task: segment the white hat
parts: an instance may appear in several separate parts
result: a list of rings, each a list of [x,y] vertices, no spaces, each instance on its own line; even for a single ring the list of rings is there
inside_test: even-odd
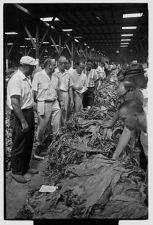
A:
[[[133,60],[132,63],[133,64],[137,64],[139,62],[137,60]]]
[[[38,64],[38,62],[33,58],[29,56],[23,56],[20,60],[20,64],[25,64],[34,66]]]

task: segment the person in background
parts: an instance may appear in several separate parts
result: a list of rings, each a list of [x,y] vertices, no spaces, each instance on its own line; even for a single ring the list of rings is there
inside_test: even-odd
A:
[[[94,64],[94,68],[96,71],[98,75],[99,79],[99,83],[97,89],[99,89],[100,85],[101,87],[102,82],[105,77],[105,75],[104,71],[101,66],[96,64],[95,62]]]
[[[83,61],[79,61],[74,63],[75,68],[71,74],[72,86],[73,92],[74,108],[74,113],[78,113],[83,107],[82,102],[83,98],[83,94],[87,89],[87,79],[86,74],[82,71],[84,71],[85,65]]]
[[[65,71],[66,69],[69,73],[73,72],[73,67],[71,65],[71,60],[69,59],[67,59],[67,61],[65,65]]]
[[[34,101],[37,103],[38,125],[37,130],[38,145],[35,151],[34,158],[39,159],[43,159],[46,154],[46,153],[42,151],[45,149],[45,132],[48,124],[51,118],[52,136],[54,137],[59,134],[60,127],[61,111],[59,105],[59,81],[54,72],[55,68],[55,59],[51,59],[49,58],[44,61],[44,69],[39,72],[36,73],[33,80],[32,85]]]
[[[20,60],[20,64],[19,68],[12,76],[8,83],[7,90],[7,102],[8,106],[11,110],[10,121],[10,125],[12,129],[12,140],[13,144],[11,152],[11,160],[12,176],[17,182],[21,183],[25,183],[28,181],[24,175],[27,173],[35,174],[39,171],[29,167],[31,156],[34,138],[34,117],[33,106],[34,102],[33,101],[31,81],[32,80],[28,78],[30,75],[31,77],[37,63],[35,59],[29,56],[23,56]]]
[[[88,60],[86,66],[86,71],[87,81],[88,85],[87,83],[87,89],[88,87],[87,91],[84,92],[83,97],[83,107],[89,109],[93,106],[94,102],[95,93],[98,87],[99,82],[99,78],[97,73],[95,69],[93,69],[93,64],[92,60]]]
[[[67,63],[66,57],[62,56],[60,56],[58,60],[58,66],[56,70],[56,76],[58,77],[59,81],[60,100],[61,112],[61,123],[63,127],[68,119],[68,116],[69,106],[71,110],[72,110],[74,106],[73,97],[72,86],[72,82],[70,77],[70,73],[65,69],[65,66]]]
[[[123,122],[125,126],[126,127],[131,131],[138,129],[141,131],[140,140],[143,147],[144,153],[146,157],[147,160],[148,158],[148,143],[147,124],[147,115],[145,111],[143,110],[143,106],[142,102],[137,99],[132,99],[134,100],[129,100],[124,102],[119,108],[119,115]],[[113,157],[115,159],[119,158],[120,154],[121,154],[123,149],[117,149],[114,154]]]

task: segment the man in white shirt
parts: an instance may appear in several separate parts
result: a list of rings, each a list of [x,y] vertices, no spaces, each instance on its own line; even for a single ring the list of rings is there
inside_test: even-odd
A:
[[[71,109],[74,105],[73,99],[72,86],[71,88],[72,83],[71,81],[70,74],[66,69],[65,71],[65,66],[67,63],[66,57],[62,56],[60,56],[60,58],[58,60],[58,66],[56,70],[56,76],[58,77],[59,81],[60,98],[61,114],[61,122],[63,127],[68,119],[68,117],[69,105]]]
[[[84,92],[83,97],[83,107],[85,108],[87,107],[88,109],[92,107],[94,103],[95,92],[97,89],[99,81],[99,78],[97,73],[95,69],[93,69],[93,64],[92,60],[88,60],[86,65],[86,69],[87,83],[88,83],[87,87],[88,87],[87,91]]]
[[[70,73],[73,72],[74,69],[73,68],[71,65],[71,60],[69,59],[67,59],[67,61],[65,65],[65,69]]]
[[[71,72],[70,77],[71,75],[72,85],[73,92],[74,108],[74,113],[78,113],[83,107],[82,102],[83,98],[83,94],[87,89],[87,78],[85,73],[83,73],[84,69],[85,69],[85,65],[84,62],[78,62],[80,61],[74,63],[75,67],[75,68],[73,72]]]
[[[59,133],[60,125],[61,111],[59,105],[58,98],[59,100],[59,79],[56,77],[54,72],[55,68],[55,59],[46,59],[44,63],[44,69],[35,74],[32,84],[32,85],[34,100],[37,104],[38,122],[37,134],[38,140],[38,145],[34,155],[36,159],[37,158],[43,159],[43,157],[45,153],[41,152],[43,151],[43,146],[45,138],[45,132],[49,121],[51,116],[51,120],[52,132],[53,136],[57,135]]]
[[[26,184],[27,180],[24,176],[27,172],[33,174],[39,173],[38,171],[29,167],[31,156],[32,149],[34,138],[34,123],[33,102],[32,91],[31,80],[27,77],[32,75],[32,73],[37,63],[33,57],[27,56],[23,56],[20,60],[20,66],[18,70],[14,73],[8,83],[7,90],[7,103],[11,111],[10,121],[10,125],[12,129],[12,138],[13,144],[11,152],[11,160],[12,176],[17,182]]]

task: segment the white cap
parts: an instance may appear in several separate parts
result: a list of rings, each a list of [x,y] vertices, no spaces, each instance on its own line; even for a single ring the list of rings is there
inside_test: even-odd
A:
[[[139,62],[137,60],[133,60],[132,63],[133,64],[137,64]]]
[[[38,62],[33,58],[29,56],[23,56],[20,60],[20,64],[25,64],[34,66],[38,64]]]

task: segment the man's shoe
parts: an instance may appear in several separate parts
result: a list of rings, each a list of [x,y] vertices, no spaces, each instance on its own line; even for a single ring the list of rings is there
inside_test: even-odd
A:
[[[12,174],[12,178],[14,179],[19,183],[27,183],[28,182],[24,177],[24,176],[16,174]]]
[[[33,168],[29,168],[27,172],[27,173],[34,174],[38,174],[40,172],[38,170]]]

